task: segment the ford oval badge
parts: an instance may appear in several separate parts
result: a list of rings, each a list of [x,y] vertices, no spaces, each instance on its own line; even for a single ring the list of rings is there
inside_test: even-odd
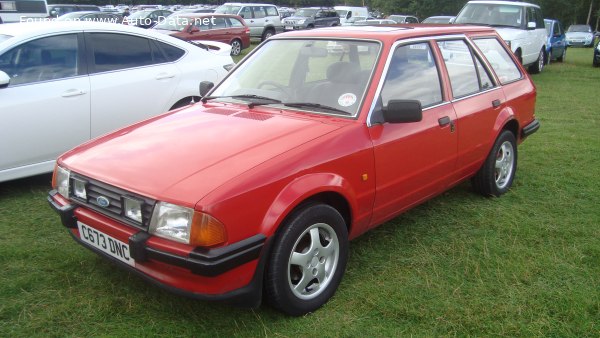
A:
[[[96,200],[98,205],[101,207],[105,208],[109,206],[110,204],[110,203],[109,199],[103,196],[98,196]]]

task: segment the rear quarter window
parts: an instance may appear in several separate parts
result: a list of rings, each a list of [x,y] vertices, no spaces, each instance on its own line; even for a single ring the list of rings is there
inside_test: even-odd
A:
[[[498,77],[501,84],[509,83],[520,79],[522,75],[518,67],[508,53],[496,38],[479,38],[474,40],[475,43],[489,62],[494,71]]]

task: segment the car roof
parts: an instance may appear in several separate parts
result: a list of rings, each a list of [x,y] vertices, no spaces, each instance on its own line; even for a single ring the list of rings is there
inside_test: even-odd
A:
[[[467,3],[472,3],[493,4],[507,5],[522,6],[530,6],[540,8],[538,5],[525,2],[516,1],[512,1],[492,0],[472,0]]]
[[[375,39],[393,41],[400,39],[415,37],[470,33],[489,33],[491,36],[496,34],[495,30],[491,27],[471,25],[460,25],[458,24],[445,26],[421,24],[398,24],[396,25],[374,26],[340,26],[324,28],[313,30],[306,30],[292,31],[274,36],[269,39],[281,39],[294,37],[325,38]]]
[[[41,35],[73,31],[73,32],[91,30],[109,31],[130,33],[164,39],[165,35],[151,30],[147,30],[132,26],[102,22],[92,21],[44,21],[42,22],[35,22],[13,23],[4,24],[0,25],[0,34],[23,38],[33,37]]]
[[[248,5],[255,6],[271,6],[276,7],[276,6],[272,4],[262,3],[249,3],[232,2],[228,2],[223,4],[224,5],[231,5],[248,6]]]

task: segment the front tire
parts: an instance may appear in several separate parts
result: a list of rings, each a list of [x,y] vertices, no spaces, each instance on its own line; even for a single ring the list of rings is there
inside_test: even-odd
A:
[[[564,48],[561,56],[557,58],[557,61],[560,62],[564,62],[565,58],[566,60],[567,48]]]
[[[323,305],[332,297],[340,283],[346,266],[348,255],[348,234],[345,221],[338,211],[329,205],[321,204],[313,204],[300,209],[292,215],[275,238],[275,245],[269,261],[266,278],[266,289],[267,299],[274,308],[293,316],[299,316],[314,311]]]
[[[496,140],[491,151],[480,169],[472,179],[472,184],[475,191],[485,196],[499,196],[507,192],[512,185],[517,167],[517,148],[515,134],[505,129]]]

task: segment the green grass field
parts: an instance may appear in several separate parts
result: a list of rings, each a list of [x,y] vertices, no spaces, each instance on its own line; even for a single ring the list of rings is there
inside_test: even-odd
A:
[[[600,90],[600,70],[591,67],[592,49],[570,49],[565,63],[552,63],[542,74],[533,76],[538,89],[537,116],[543,127],[519,147],[518,169],[514,187],[502,198],[483,198],[473,193],[467,182],[352,241],[347,272],[335,297],[318,312],[299,318],[287,317],[266,306],[252,310],[181,298],[161,290],[118,268],[74,242],[45,201],[50,185],[50,174],[0,184],[0,337],[63,336],[155,336],[265,336],[288,337],[341,336],[548,336],[564,337],[600,336]]]

